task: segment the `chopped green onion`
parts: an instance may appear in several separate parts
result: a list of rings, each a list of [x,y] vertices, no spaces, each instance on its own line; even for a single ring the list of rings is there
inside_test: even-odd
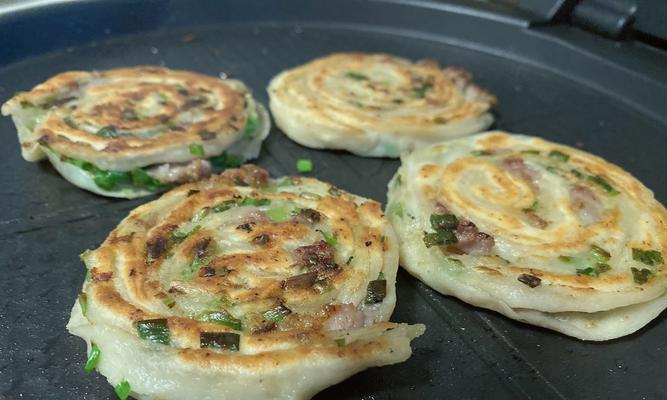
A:
[[[293,206],[285,205],[280,205],[282,206],[273,207],[269,209],[266,213],[267,217],[271,222],[278,223],[285,222],[291,219],[294,208]]]
[[[224,152],[218,156],[213,157],[209,158],[209,159],[213,166],[223,168],[237,168],[242,164],[243,160],[240,156],[226,153]]]
[[[571,169],[570,171],[575,177],[580,179],[584,178],[585,175],[583,173],[576,169]]]
[[[87,315],[88,305],[87,300],[87,296],[85,293],[81,293],[78,298],[78,302],[80,306],[82,314],[85,317]]]
[[[335,233],[330,233],[320,230],[318,230],[323,236],[326,243],[327,243],[332,246],[336,246],[338,242]]]
[[[451,214],[431,214],[430,218],[430,222],[433,229],[437,231],[444,230],[452,230],[457,227],[459,222],[455,215]]]
[[[235,200],[227,200],[213,207],[213,211],[217,213],[222,212],[228,210],[233,207],[237,206],[237,201]]]
[[[111,138],[115,138],[119,136],[117,132],[116,127],[112,125],[111,125],[100,128],[96,133],[95,131],[95,135],[103,137]]]
[[[127,400],[128,397],[131,390],[130,384],[127,380],[123,379],[121,382],[114,387],[114,390],[116,394],[120,400]]]
[[[422,82],[420,86],[413,88],[414,93],[417,98],[424,98],[426,95],[427,91],[428,91],[432,88],[433,84],[429,82]]]
[[[631,270],[633,277],[634,282],[641,285],[648,282],[648,281],[652,274],[653,274],[651,270],[644,268],[640,270],[636,268],[632,267],[631,266]]]
[[[238,205],[241,206],[256,206],[258,207],[263,206],[270,205],[271,201],[270,199],[262,198],[245,197]]]
[[[470,154],[477,157],[478,156],[488,156],[493,154],[492,152],[485,150],[474,150],[470,152]]]
[[[447,260],[458,267],[465,267],[464,263],[459,259],[451,257],[448,257]]]
[[[585,275],[595,277],[597,277],[602,273],[609,271],[612,268],[607,264],[601,263],[597,263],[594,267],[589,267],[582,269],[576,269],[576,273],[579,275]]]
[[[539,203],[536,199],[529,207],[523,209],[524,212],[532,212],[536,211],[539,205]]]
[[[347,78],[360,81],[363,80],[369,80],[369,78],[365,75],[353,71],[349,71],[344,74],[344,76]]]
[[[425,244],[429,248],[433,246],[445,244],[450,244],[457,243],[457,239],[453,231],[442,230],[430,233],[425,233],[423,240]]]
[[[330,186],[329,190],[328,188],[328,193],[333,196],[338,197],[341,195],[341,191],[337,188],[334,186]]]
[[[189,236],[197,232],[201,229],[201,225],[197,225],[188,231],[180,230],[175,230],[171,232],[170,236],[171,240],[177,242],[181,242],[187,238]]]
[[[99,361],[100,354],[100,350],[98,346],[94,343],[92,343],[90,353],[86,363],[84,367],[84,372],[89,372],[93,371],[96,367]]]
[[[126,109],[128,110],[124,110],[121,114],[121,119],[123,120],[132,121],[136,121],[140,119],[140,118],[137,112],[133,109]]]
[[[292,312],[290,309],[282,305],[279,305],[273,309],[263,312],[262,316],[266,319],[277,323],[281,321],[288,315]]]
[[[205,218],[209,213],[210,212],[210,208],[204,208],[195,213],[191,220],[193,223],[199,222]]]
[[[632,248],[632,254],[633,260],[641,262],[647,265],[652,266],[660,265],[664,263],[661,252],[656,250],[644,250],[636,248]]]
[[[336,343],[338,347],[344,347],[346,344],[346,339],[344,338],[337,338],[339,339],[335,339],[335,343]]]
[[[590,175],[587,178],[589,181],[597,185],[603,189],[608,195],[613,196],[620,194],[620,192],[611,186],[605,179],[600,176],[594,175],[596,176]]]
[[[137,168],[129,172],[132,185],[144,188],[150,191],[157,191],[162,190],[168,188],[168,186],[157,179],[149,175],[147,172],[140,168]]]
[[[32,108],[36,107],[32,102],[25,100],[21,100],[20,102],[20,106],[23,108]]]
[[[68,125],[70,128],[74,129],[78,129],[78,125],[68,116],[63,119],[63,120],[67,126]]]
[[[367,289],[366,297],[364,303],[367,304],[376,304],[382,302],[386,296],[387,288],[387,281],[384,279],[378,279],[369,282]]]
[[[189,150],[190,154],[200,157],[204,156],[205,152],[203,146],[199,144],[190,144],[189,146]]]
[[[385,278],[385,276],[383,272],[382,271],[378,274],[378,278],[376,279],[380,280],[384,280]]]
[[[235,330],[242,331],[242,321],[236,318],[225,310],[220,311],[203,312],[197,315],[193,318],[199,321],[212,323],[226,326]]]
[[[566,162],[569,160],[570,156],[567,154],[557,150],[553,150],[549,152],[548,156],[553,159],[562,162]]]
[[[350,265],[350,264],[354,258],[354,256],[350,256],[346,262],[346,265]]]
[[[167,319],[162,318],[160,319],[156,319],[144,320],[136,322],[136,328],[139,336],[143,339],[162,344],[169,345],[170,341],[170,334]]]
[[[240,335],[229,332],[200,332],[200,348],[214,348],[234,351],[238,351],[240,347]]]
[[[528,150],[523,150],[519,153],[526,154],[535,155],[539,155],[540,153],[540,151],[531,149],[526,149]]]
[[[312,172],[313,168],[313,164],[311,160],[307,159],[299,159],[296,164],[297,170],[298,172],[303,173],[307,173]]]
[[[89,269],[86,270],[86,276],[85,274],[84,281],[86,282],[90,281],[91,277],[91,273]]]
[[[208,265],[213,258],[212,256],[201,258],[194,258],[192,262],[181,272],[181,279],[189,280],[193,278],[195,273],[202,267]]]
[[[399,218],[403,218],[404,214],[402,205],[398,202],[389,205],[388,210],[391,214],[398,216]]]
[[[243,138],[246,140],[250,140],[252,139],[257,128],[258,123],[257,116],[255,115],[249,115],[244,129]]]

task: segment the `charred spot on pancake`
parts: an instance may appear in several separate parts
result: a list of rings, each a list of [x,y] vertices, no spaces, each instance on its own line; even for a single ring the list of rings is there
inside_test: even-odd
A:
[[[541,279],[536,276],[528,274],[522,274],[517,277],[518,281],[530,287],[530,288],[534,288],[540,285],[541,285]]]
[[[170,240],[166,237],[162,235],[157,235],[151,239],[147,242],[146,247],[147,254],[150,259],[156,259],[162,256],[168,249],[170,245]]]
[[[216,134],[212,132],[205,130],[200,130],[202,131],[198,131],[197,133],[201,139],[205,141],[213,139],[216,137]]]

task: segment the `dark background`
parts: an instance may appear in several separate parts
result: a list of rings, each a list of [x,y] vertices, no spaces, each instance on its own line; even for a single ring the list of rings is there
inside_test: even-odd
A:
[[[455,2],[415,2],[346,0],[328,1],[115,1],[86,1],[34,8],[0,9],[0,102],[10,98],[16,91],[25,90],[59,72],[75,69],[100,69],[149,63],[217,75],[223,71],[248,83],[262,103],[268,103],[264,88],[272,76],[281,70],[334,51],[383,51],[415,59],[428,57],[472,71],[478,83],[498,96],[496,128],[536,135],[592,151],[625,168],[654,190],[660,201],[667,201],[666,161],[667,135],[667,58],[664,52],[636,41],[615,42],[564,24],[531,24],[532,15],[517,9],[478,11]],[[440,295],[400,270],[395,321],[427,324],[426,334],[414,341],[414,356],[403,364],[367,370],[319,394],[318,399],[490,398],[497,399],[667,399],[667,349],[664,340],[667,324],[663,315],[636,334],[606,343],[589,343],[519,323]],[[98,245],[130,210],[149,199],[113,200],[87,193],[65,182],[47,163],[27,164],[21,158],[11,119],[1,118],[0,133],[5,142],[0,148],[0,273],[0,399],[113,399],[113,388],[98,373],[84,374],[85,348],[83,341],[67,334],[64,327],[85,272],[77,254]],[[386,184],[399,165],[395,160],[361,158],[340,152],[310,150],[293,143],[274,127],[257,162],[276,176],[296,173],[295,159],[308,157],[314,161],[314,176],[356,193],[385,202]],[[182,40],[188,33],[195,36],[192,42]]]

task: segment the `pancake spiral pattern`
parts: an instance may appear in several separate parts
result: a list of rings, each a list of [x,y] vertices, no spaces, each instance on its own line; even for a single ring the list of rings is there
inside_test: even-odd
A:
[[[313,61],[277,75],[269,84],[270,107],[277,125],[292,139],[305,146],[316,148],[343,149],[362,156],[381,157],[397,157],[401,151],[410,150],[418,146],[446,139],[478,132],[488,128],[494,120],[488,110],[495,102],[495,98],[472,83],[470,74],[459,68],[449,67],[443,69],[436,61],[424,60],[414,63],[402,58],[384,54],[336,53]]]
[[[223,80],[191,72],[170,70],[162,67],[147,66],[88,72],[79,71],[60,73],[28,92],[19,93],[2,106],[2,115],[12,115],[17,128],[23,156],[28,162],[48,158],[63,176],[76,185],[99,194],[116,197],[135,197],[162,190],[171,184],[196,180],[208,176],[212,164],[236,164],[257,156],[262,141],[268,133],[270,123],[266,110],[254,100],[251,94],[241,81]]]
[[[396,303],[395,282],[398,265],[398,249],[392,226],[385,220],[379,203],[343,191],[315,179],[291,177],[270,180],[266,171],[248,164],[200,182],[179,187],[131,212],[97,249],[82,254],[90,275],[72,312],[68,331],[87,340],[90,355],[99,350],[99,361],[95,366],[113,384],[128,381],[135,396],[143,399],[224,398],[307,398],[365,368],[402,362],[411,355],[410,340],[423,332],[423,326],[387,323]]]
[[[389,185],[387,214],[395,227],[401,244],[401,265],[435,289],[475,305],[495,310],[515,319],[549,328],[586,340],[606,340],[632,333],[657,316],[667,305],[667,273],[663,258],[667,253],[667,212],[646,187],[624,170],[586,152],[533,137],[491,132],[463,139],[431,145],[403,157],[401,167]]]

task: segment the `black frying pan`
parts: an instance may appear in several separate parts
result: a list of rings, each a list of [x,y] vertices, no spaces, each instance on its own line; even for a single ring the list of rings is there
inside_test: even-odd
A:
[[[99,0],[37,5],[24,1],[20,7],[0,9],[0,101],[4,101],[19,90],[25,90],[59,72],[75,69],[99,69],[140,64],[158,64],[216,75],[223,71],[248,83],[262,102],[268,101],[264,89],[270,78],[281,70],[334,51],[384,51],[412,58],[429,57],[473,71],[477,81],[499,97],[496,127],[582,147],[624,167],[653,189],[661,202],[667,201],[667,157],[667,58],[665,54],[631,43],[617,44],[565,26],[529,27],[526,15],[484,13],[449,3],[345,0],[311,1],[244,0],[236,1]],[[414,342],[414,356],[404,364],[367,370],[319,394],[318,399],[490,398],[497,399],[616,399],[666,399],[667,325],[664,315],[634,335],[604,343],[586,343],[550,331],[524,325],[437,293],[400,271],[395,321],[427,323],[427,333]],[[113,390],[101,375],[84,373],[85,349],[83,341],[67,334],[64,327],[85,272],[77,254],[100,243],[121,218],[145,200],[121,201],[99,197],[68,184],[47,163],[31,164],[22,161],[12,122],[6,118],[0,120],[0,132],[6,143],[1,147],[0,282],[0,399],[113,399]],[[361,195],[385,201],[385,185],[398,166],[398,161],[360,158],[342,152],[316,151],[300,147],[274,128],[257,163],[276,176],[295,173],[296,158],[311,158],[315,165],[314,176]]]

